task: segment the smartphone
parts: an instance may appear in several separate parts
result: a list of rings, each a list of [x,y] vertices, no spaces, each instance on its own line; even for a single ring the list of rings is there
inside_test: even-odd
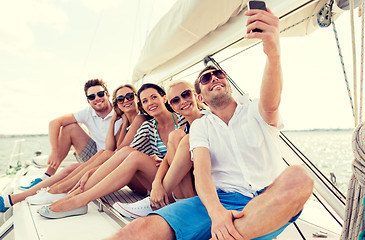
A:
[[[252,9],[260,9],[266,11],[267,11],[265,2],[263,1],[248,1],[247,5],[249,10]],[[262,30],[258,29],[255,29],[251,31],[255,32],[262,32]]]

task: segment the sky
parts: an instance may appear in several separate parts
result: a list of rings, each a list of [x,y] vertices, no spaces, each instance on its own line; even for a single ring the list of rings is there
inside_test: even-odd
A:
[[[130,81],[132,72],[148,32],[165,12],[170,8],[175,1],[163,0],[146,1],[136,0],[71,0],[15,0],[4,2],[0,10],[0,82],[4,90],[0,96],[0,134],[34,134],[47,133],[49,121],[61,115],[81,110],[88,105],[82,88],[86,81],[93,78],[100,78],[107,82],[110,93],[115,88]],[[352,128],[354,124],[343,75],[331,26],[305,37],[281,38],[281,45],[284,82],[281,110],[287,130],[322,128]],[[241,87],[254,98],[258,96],[260,79],[257,79],[257,71],[262,72],[264,60],[262,50],[259,45],[255,50],[250,50],[231,61],[224,63],[234,79],[245,77]],[[345,13],[337,22],[338,32],[343,41],[343,52],[349,77],[352,78],[349,14]],[[251,64],[258,70],[252,71]],[[360,53],[360,41],[357,46]],[[232,67],[237,65],[245,67]]]

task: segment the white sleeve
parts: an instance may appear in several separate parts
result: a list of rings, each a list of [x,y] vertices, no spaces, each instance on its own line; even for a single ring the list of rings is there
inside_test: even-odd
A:
[[[206,126],[205,128],[206,124],[204,124],[205,120],[206,117],[204,115],[202,118],[198,119],[195,120],[192,124],[190,128],[189,137],[190,151],[193,151],[194,148],[199,147],[205,147],[209,149],[209,141]]]
[[[85,123],[84,124],[88,121],[89,115],[89,110],[90,109],[86,108],[80,111],[76,112],[73,113],[73,114],[77,122],[81,123]]]

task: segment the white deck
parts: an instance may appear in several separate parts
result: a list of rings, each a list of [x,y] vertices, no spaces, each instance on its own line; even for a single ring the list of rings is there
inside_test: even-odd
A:
[[[41,205],[30,205],[25,201],[13,206],[14,231],[15,239],[33,240],[40,239],[55,240],[76,239],[80,240],[85,239],[105,239],[109,237],[119,230],[121,226],[104,212],[99,212],[98,207],[94,202],[88,204],[88,213],[84,215],[59,219],[47,219],[39,215],[36,211],[43,206]],[[16,185],[20,185],[28,182],[43,173],[45,169],[39,169],[31,168],[28,172],[26,176],[21,177],[19,181],[14,184]]]
[[[14,223],[15,239],[25,239],[34,240],[39,239],[50,240],[81,239],[106,239],[112,235],[120,229],[120,226],[105,213],[98,212],[97,207],[94,203],[90,203],[88,213],[85,215],[59,219],[47,219],[38,215],[37,210],[42,206],[32,206],[23,201],[22,203],[18,204],[14,207]]]
[[[127,223],[128,225],[129,220],[119,215],[114,211],[115,216],[104,206],[105,212],[99,212],[97,204],[93,202],[88,205],[89,209],[87,214],[81,216],[77,216],[60,219],[47,219],[40,216],[37,211],[42,205],[29,205],[24,201],[15,205],[13,209],[14,213],[14,235],[16,240],[59,240],[73,240],[94,239],[92,240],[106,239],[111,236]],[[329,219],[323,209],[318,207],[318,204],[311,201],[305,208],[301,216],[297,223],[305,239],[316,239],[313,234],[320,231],[327,233],[327,239],[332,240],[339,239],[340,227],[333,220]],[[290,240],[303,239],[298,232],[292,223],[277,239],[280,240]],[[134,202],[142,196],[132,196],[128,190],[118,194],[113,194],[103,200],[117,199],[127,202]],[[16,185],[27,183],[36,176],[40,176],[44,170],[31,168],[28,172],[26,176],[22,176]],[[309,219],[310,223],[302,219]],[[326,229],[317,225],[324,225]]]

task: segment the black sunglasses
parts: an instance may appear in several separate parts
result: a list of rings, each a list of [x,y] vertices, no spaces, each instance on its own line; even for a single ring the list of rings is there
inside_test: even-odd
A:
[[[134,100],[134,95],[136,94],[132,93],[127,93],[125,96],[121,95],[117,97],[116,98],[117,102],[119,103],[123,103],[126,98],[129,102],[130,101]]]
[[[98,91],[95,96],[95,94],[91,94],[87,96],[87,99],[91,101],[93,101],[96,97],[97,94],[98,97],[100,98],[104,97],[106,91],[99,91],[99,93]]]
[[[192,97],[192,91],[188,89],[188,90],[183,91],[180,95],[183,99],[187,99]],[[170,101],[170,104],[173,105],[175,105],[179,103],[181,99],[180,98],[179,96],[177,96],[173,97]]]
[[[212,77],[212,75],[216,76],[217,78],[222,79],[226,77],[226,73],[222,70],[217,70],[203,74],[200,78],[199,81],[202,85],[206,85],[207,84],[211,81]]]

